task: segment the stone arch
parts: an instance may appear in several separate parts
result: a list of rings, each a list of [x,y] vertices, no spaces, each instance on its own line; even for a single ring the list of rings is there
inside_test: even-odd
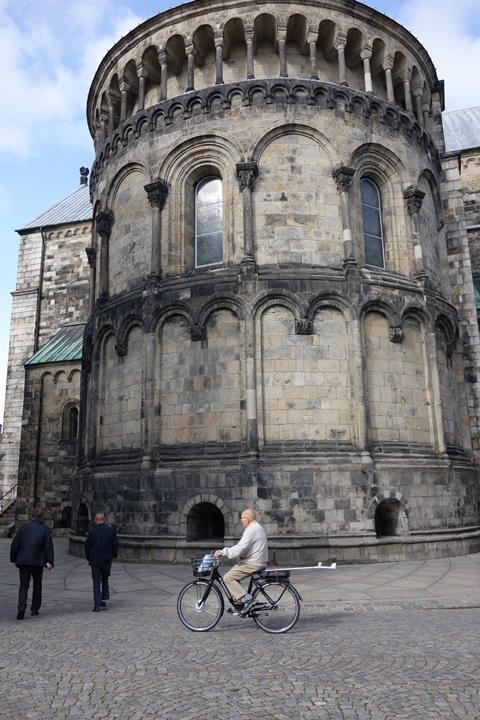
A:
[[[223,78],[225,83],[233,82],[239,78],[247,78],[247,50],[244,23],[240,17],[231,17],[225,23],[222,30],[223,36]]]
[[[306,16],[300,13],[294,13],[289,15],[286,23],[287,28],[286,37],[287,76],[297,78],[308,77],[310,74],[309,48],[307,40],[309,29],[309,24]]]
[[[73,368],[68,375],[67,379],[70,384],[75,378],[77,374],[80,376],[81,373],[80,370]]]
[[[252,307],[252,316],[257,319],[267,310],[273,306],[278,305],[288,309],[296,320],[300,319],[304,316],[306,308],[299,300],[295,294],[289,291],[285,290],[280,293],[274,293],[267,291],[254,300]]]
[[[442,203],[439,190],[438,182],[433,173],[429,168],[425,168],[419,175],[417,182],[417,185],[424,179],[431,191],[435,207],[437,223],[437,230],[441,230],[444,225]]]
[[[129,174],[136,172],[142,173],[145,177],[145,183],[151,182],[152,178],[149,169],[141,163],[135,162],[126,164],[118,170],[110,183],[105,204],[108,207],[114,207],[116,200],[118,191],[121,184]]]
[[[194,48],[194,54],[196,62],[195,83],[196,88],[212,87],[215,83],[215,54],[214,27],[207,23],[203,23],[197,27],[193,33],[192,40]]]
[[[165,43],[165,49],[167,73],[167,98],[175,97],[185,92],[187,85],[187,58],[185,38],[180,33],[175,33],[168,38]]]
[[[195,186],[201,180],[207,177],[219,177],[222,181],[223,205],[223,264],[228,265],[240,259],[235,254],[241,253],[234,243],[236,226],[242,226],[237,199],[240,191],[235,180],[235,165],[241,158],[241,154],[235,144],[219,134],[195,136],[177,146],[160,164],[158,176],[163,178],[170,186],[168,209],[168,218],[166,211],[162,215],[162,220],[167,226],[161,236],[170,238],[162,260],[169,273],[181,273],[194,267]]]
[[[148,108],[154,105],[158,102],[158,91],[161,80],[161,68],[158,57],[158,48],[153,45],[149,45],[142,53],[140,65],[145,77],[144,88],[144,100],[143,107]]]
[[[186,305],[178,304],[164,308],[159,308],[155,317],[152,324],[157,334],[161,335],[163,326],[167,321],[175,316],[182,317],[190,327],[194,322],[189,308]]]
[[[277,40],[278,22],[274,15],[270,13],[261,12],[253,18],[254,35],[253,46],[255,58],[255,77],[259,78],[278,77],[279,71],[278,55],[276,46]]]
[[[78,437],[79,423],[79,405],[78,401],[69,401],[63,405],[61,412],[61,433],[60,435],[63,442],[76,442]]]
[[[346,322],[348,322],[354,319],[356,315],[356,310],[354,306],[350,301],[339,294],[329,293],[321,293],[313,297],[308,304],[308,309],[306,315],[307,319],[312,319],[319,308],[332,307],[341,312],[344,317]]]
[[[198,312],[197,319],[198,325],[205,325],[207,322],[210,315],[218,310],[226,309],[238,317],[239,320],[244,320],[247,314],[244,301],[240,298],[236,296],[226,296],[222,294],[211,297]]]
[[[118,355],[126,355],[128,352],[128,339],[132,329],[135,327],[139,327],[143,332],[144,328],[143,318],[137,314],[130,314],[122,322],[117,333],[116,350]]]
[[[363,238],[363,225],[360,192],[360,182],[363,177],[372,181],[380,192],[383,229],[383,238],[386,269],[391,271],[409,275],[411,271],[411,262],[407,265],[403,257],[410,257],[410,246],[408,240],[405,212],[399,212],[398,207],[404,208],[403,184],[408,181],[408,176],[403,162],[389,149],[377,143],[367,143],[361,145],[354,150],[351,156],[351,165],[357,170],[352,194],[353,220],[354,237]],[[358,248],[359,256],[364,257],[363,241],[362,246]]]
[[[224,520],[224,530],[232,521],[232,512],[220,497],[211,493],[200,493],[202,494],[197,494],[188,499],[181,510],[180,523],[180,534],[184,535],[187,540],[188,532],[188,520],[195,508],[202,505],[210,505],[217,509]]]
[[[319,145],[325,152],[328,156],[331,169],[340,162],[338,158],[336,149],[329,139],[322,133],[314,127],[297,123],[286,123],[282,122],[266,133],[252,145],[247,154],[254,161],[259,162],[263,153],[266,149],[273,141],[282,136],[288,134],[295,134],[302,135],[311,139]]]
[[[385,317],[390,326],[399,326],[401,322],[401,317],[395,309],[386,300],[377,299],[373,300],[369,300],[361,306],[360,313],[360,318],[363,320],[368,313],[375,312],[380,314]]]
[[[389,537],[400,535],[409,535],[409,530],[408,519],[410,514],[410,510],[407,500],[400,492],[393,490],[385,490],[384,492],[380,492],[370,501],[367,514],[370,519],[374,520],[374,528],[378,537]]]

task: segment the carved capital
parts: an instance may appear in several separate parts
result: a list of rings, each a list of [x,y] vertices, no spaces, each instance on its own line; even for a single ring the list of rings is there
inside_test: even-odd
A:
[[[407,211],[410,216],[418,214],[421,208],[425,193],[414,186],[411,186],[405,190],[404,195],[407,207]]]
[[[392,57],[390,56],[386,56],[381,62],[381,66],[384,71],[391,70],[392,70],[394,65],[394,61]]]
[[[191,331],[191,337],[192,341],[202,341],[206,340],[206,325],[192,324],[190,329]]]
[[[254,38],[254,30],[252,29],[245,29],[245,38],[247,42],[252,42]]]
[[[158,178],[157,180],[144,186],[144,188],[147,194],[149,202],[152,207],[156,207],[163,210],[168,194],[168,185],[162,180]]]
[[[124,341],[117,341],[115,345],[115,348],[118,356],[126,356],[128,351],[128,347],[126,342]]]
[[[88,264],[90,268],[95,269],[96,265],[96,250],[93,246],[89,246],[85,248],[85,250],[88,260]]]
[[[103,238],[104,236],[107,240],[110,236],[113,225],[114,219],[113,211],[106,209],[99,212],[96,217],[96,225],[98,234]]]
[[[257,163],[252,161],[253,162],[241,162],[236,164],[237,178],[242,192],[246,189],[253,191],[256,179],[258,175],[258,167]]]
[[[400,344],[403,342],[405,333],[401,327],[397,326],[390,326],[389,331],[389,338],[392,343]]]
[[[295,335],[313,335],[313,321],[308,319],[301,319],[299,320],[295,320]]]
[[[332,176],[336,183],[338,189],[340,193],[347,192],[350,190],[352,183],[354,175],[356,171],[355,169],[345,165],[340,164],[333,168],[332,172]]]
[[[360,51],[360,56],[362,60],[369,59],[371,58],[373,52],[373,48],[371,45],[367,44],[362,47]]]
[[[337,51],[345,48],[347,43],[347,39],[345,35],[341,34],[338,34],[334,42],[334,47]]]

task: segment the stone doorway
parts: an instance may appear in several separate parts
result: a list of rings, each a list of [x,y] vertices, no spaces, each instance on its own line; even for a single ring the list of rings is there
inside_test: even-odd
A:
[[[225,529],[224,517],[221,511],[214,504],[207,502],[203,502],[196,505],[191,509],[187,518],[187,532],[186,537],[187,541],[194,541],[214,539],[223,541]]]
[[[375,512],[375,530],[378,538],[395,536],[408,534],[408,524],[405,509],[398,500],[390,499],[384,499],[378,506]]]

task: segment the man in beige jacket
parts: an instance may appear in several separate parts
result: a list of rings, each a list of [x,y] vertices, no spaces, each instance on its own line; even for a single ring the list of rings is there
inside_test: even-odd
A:
[[[239,542],[231,548],[226,547],[215,552],[216,559],[222,556],[239,561],[224,575],[224,580],[236,603],[244,603],[244,612],[250,608],[252,598],[250,594],[245,592],[239,582],[266,567],[268,559],[268,548],[267,537],[264,529],[256,519],[256,514],[253,509],[247,508],[242,512],[240,520],[245,529]]]

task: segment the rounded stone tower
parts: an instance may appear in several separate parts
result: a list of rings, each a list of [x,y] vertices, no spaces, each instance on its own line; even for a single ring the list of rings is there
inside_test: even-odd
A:
[[[465,529],[477,523],[478,477],[472,458],[472,428],[465,388],[460,319],[451,282],[440,188],[443,86],[426,51],[408,31],[380,13],[352,0],[315,0],[284,3],[199,0],[155,16],[122,38],[105,56],[93,80],[88,100],[88,119],[97,154],[90,178],[95,230],[88,254],[91,270],[91,313],[84,345],[79,453],[73,507],[79,530],[97,509],[107,510],[118,529],[124,558],[183,559],[197,546],[211,547],[239,533],[239,513],[247,504],[256,508],[270,538],[271,560],[302,562],[328,558],[359,560],[461,551],[468,545]]]

